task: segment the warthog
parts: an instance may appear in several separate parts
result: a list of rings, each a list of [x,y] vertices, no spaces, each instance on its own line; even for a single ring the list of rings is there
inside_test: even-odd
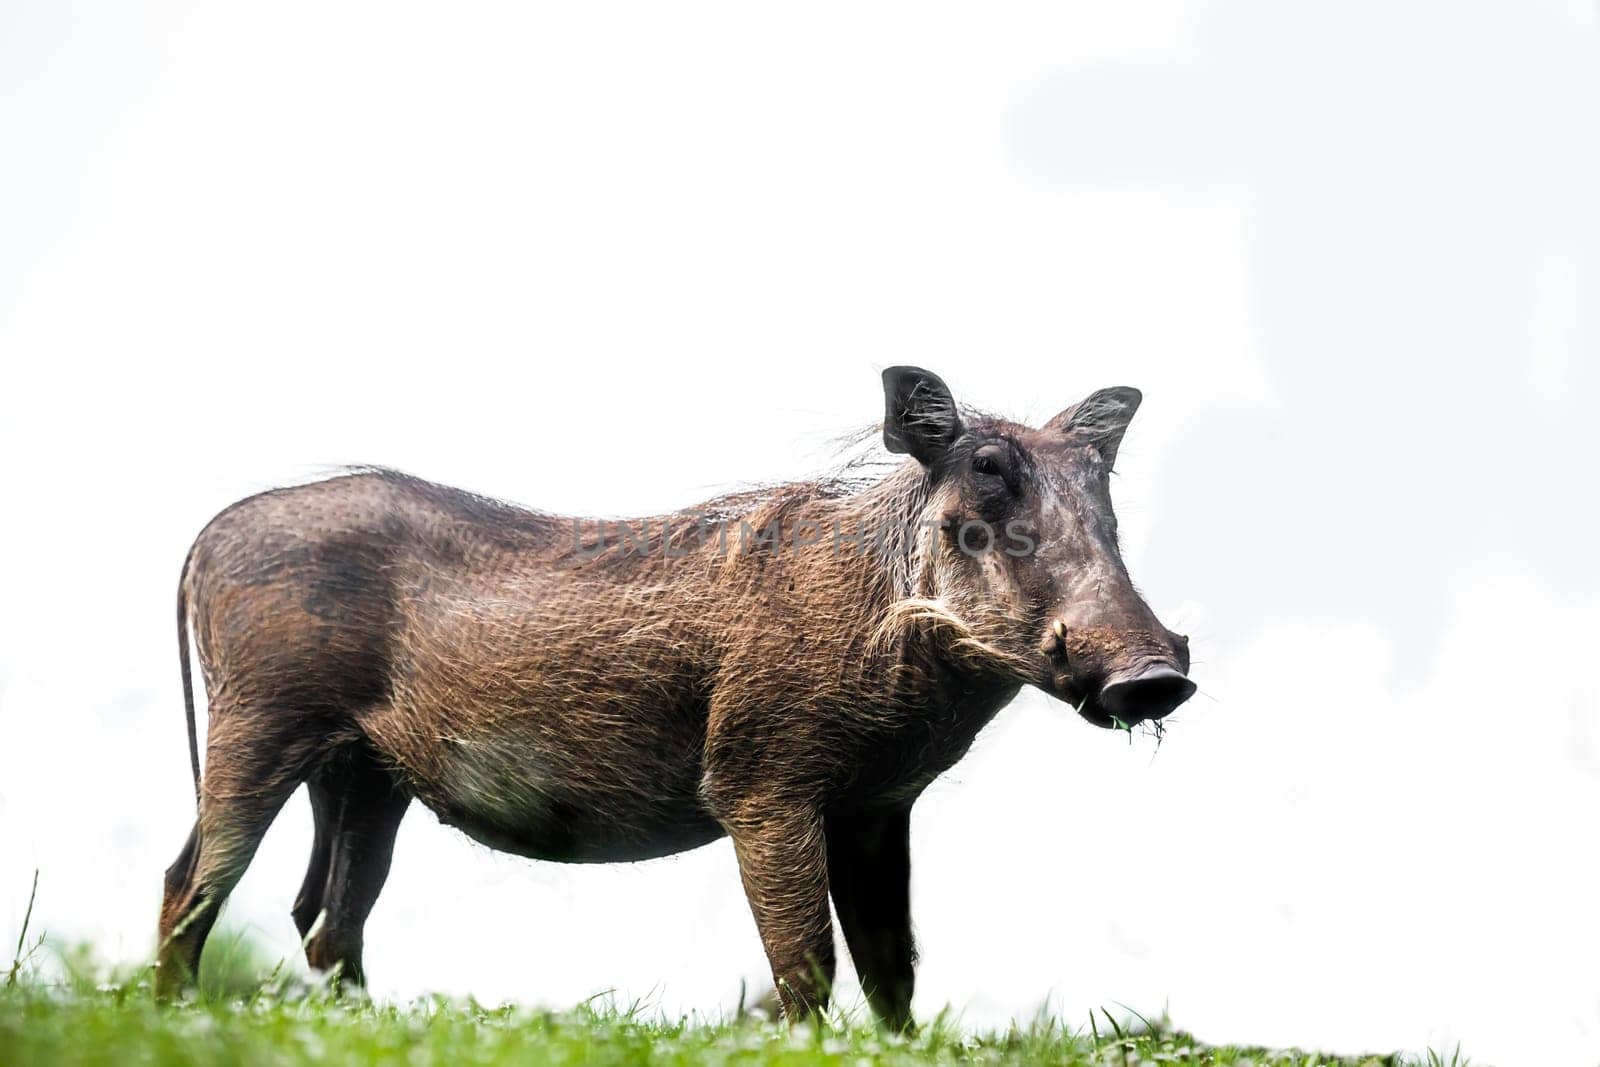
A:
[[[276,813],[301,782],[307,784],[316,824],[311,862],[292,911],[311,966],[362,982],[363,925],[386,878],[399,822],[413,797],[481,843],[530,857],[571,862],[631,861],[679,852],[728,834],[786,1016],[823,1007],[835,963],[829,894],[873,1010],[892,1027],[909,1025],[915,953],[909,909],[908,827],[913,802],[1025,684],[1045,689],[1100,727],[1162,718],[1192,695],[1186,639],[1164,628],[1133,587],[1119,553],[1107,478],[1141,394],[1125,387],[1097,392],[1037,429],[963,411],[938,376],[913,367],[885,370],[884,444],[910,458],[878,480],[832,478],[734,494],[681,514],[609,524],[533,512],[389,471],[368,470],[250,497],[220,512],[197,537],[184,564],[178,600],[179,641],[199,818],[165,880],[156,988],[168,996],[194,975],[207,932]],[[209,742],[201,778],[187,648],[191,625],[209,698]]]

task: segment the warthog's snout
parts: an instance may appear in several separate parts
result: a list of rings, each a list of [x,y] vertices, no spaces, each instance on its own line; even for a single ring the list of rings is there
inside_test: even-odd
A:
[[[1187,638],[1162,628],[1151,618],[1148,624],[1137,629],[1072,627],[1058,617],[1044,646],[1052,680],[1048,690],[1074,706],[1089,723],[1109,728],[1163,719],[1189,699],[1198,688],[1187,676],[1189,659]]]
[[[1116,722],[1129,725],[1148,720],[1158,720],[1166,716],[1190,698],[1196,690],[1195,684],[1172,666],[1161,664],[1109,679],[1100,692],[1098,702],[1102,710]]]

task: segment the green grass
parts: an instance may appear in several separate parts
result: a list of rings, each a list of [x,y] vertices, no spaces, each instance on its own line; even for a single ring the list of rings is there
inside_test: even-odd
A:
[[[148,967],[115,969],[100,963],[87,945],[63,950],[40,939],[28,943],[25,920],[14,961],[0,982],[0,1066],[244,1064],[283,1067],[305,1064],[403,1064],[409,1067],[546,1064],[924,1065],[957,1063],[1220,1067],[1306,1067],[1365,1064],[1467,1067],[1460,1053],[1411,1061],[1395,1055],[1341,1058],[1316,1053],[1207,1046],[1170,1026],[1135,1016],[1131,1024],[1106,1010],[1077,1029],[1047,1017],[1002,1032],[974,1033],[947,1015],[930,1021],[909,1037],[884,1033],[862,1016],[836,1011],[822,1021],[790,1026],[751,1016],[714,1020],[664,1019],[642,1007],[587,1004],[562,1012],[483,1006],[470,1000],[426,999],[406,1005],[374,1004],[359,996],[341,996],[273,961],[243,935],[219,930],[209,939],[195,993],[180,1005],[156,1005]]]
[[[0,1062],[13,1066],[79,1064],[402,1064],[414,1065],[607,1064],[898,1064],[1227,1065],[1397,1064],[1400,1058],[1342,1059],[1304,1052],[1205,1047],[1179,1032],[1119,1036],[1105,1023],[1098,1034],[1041,1022],[1009,1032],[973,1035],[943,1021],[926,1027],[916,1036],[904,1039],[858,1025],[789,1026],[755,1021],[704,1023],[653,1020],[631,1012],[585,1008],[555,1013],[434,1000],[401,1007],[270,997],[156,1008],[142,987],[83,994],[26,989],[0,994]]]
[[[1461,1058],[1432,1055],[1419,1061],[1390,1056],[1339,1058],[1314,1053],[1206,1046],[1166,1026],[1136,1023],[1137,1033],[1110,1013],[1077,1029],[1047,1018],[1004,1032],[971,1033],[949,1018],[934,1019],[909,1039],[884,1033],[859,1020],[836,1016],[820,1024],[790,1026],[749,1018],[715,1021],[663,1020],[645,1010],[591,1005],[557,1013],[434,998],[396,1007],[335,996],[298,978],[243,979],[239,968],[214,971],[203,993],[184,1005],[154,1005],[146,971],[106,982],[84,977],[84,958],[69,959],[65,977],[56,983],[28,977],[0,991],[0,1065],[239,1065],[360,1064],[450,1065],[605,1064],[1046,1064],[1130,1067],[1165,1065],[1224,1065],[1465,1064]]]

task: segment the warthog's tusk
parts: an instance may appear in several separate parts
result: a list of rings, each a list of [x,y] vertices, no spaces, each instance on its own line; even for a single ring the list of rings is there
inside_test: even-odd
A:
[[[1054,621],[1052,629],[1055,637],[1060,641],[1064,643],[1066,639],[1067,629],[1064,620],[1058,618]]]

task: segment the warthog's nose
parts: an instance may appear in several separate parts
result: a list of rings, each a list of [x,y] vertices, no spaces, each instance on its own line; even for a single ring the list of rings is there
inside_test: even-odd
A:
[[[1099,702],[1104,711],[1122,724],[1131,725],[1142,721],[1161,719],[1185,702],[1196,690],[1195,684],[1178,671],[1168,666],[1157,666],[1110,679],[1099,694]]]

